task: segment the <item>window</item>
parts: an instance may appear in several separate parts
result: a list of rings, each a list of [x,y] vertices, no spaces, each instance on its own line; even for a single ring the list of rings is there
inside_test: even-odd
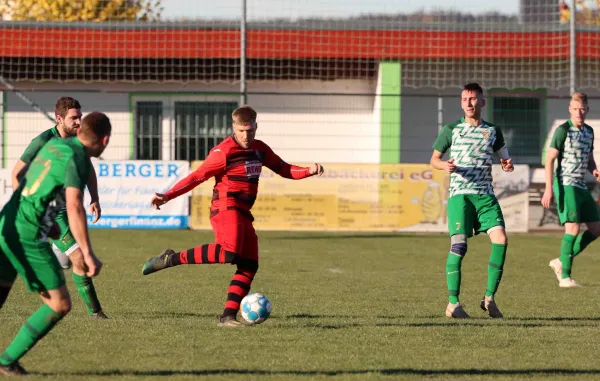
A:
[[[542,145],[542,121],[541,106],[542,102],[540,97],[529,97],[499,96],[493,98],[492,122],[500,128],[503,133],[506,145],[515,164],[539,164],[541,155]]]
[[[176,101],[174,105],[175,135],[175,160],[204,160],[211,149],[222,141],[231,134],[232,119],[231,114],[238,106],[236,102],[210,102]]]
[[[136,102],[135,144],[134,159],[139,160],[161,160],[162,127],[162,111],[163,106],[162,102]]]

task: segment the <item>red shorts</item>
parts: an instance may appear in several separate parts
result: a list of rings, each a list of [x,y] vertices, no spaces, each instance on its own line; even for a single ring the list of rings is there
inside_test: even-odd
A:
[[[215,236],[216,243],[220,244],[226,251],[234,252],[242,257],[251,259],[258,260],[258,239],[250,218],[235,210],[227,210],[221,211],[211,218],[211,222]]]

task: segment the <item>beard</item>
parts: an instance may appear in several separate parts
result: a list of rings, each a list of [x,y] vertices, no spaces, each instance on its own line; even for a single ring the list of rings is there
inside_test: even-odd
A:
[[[77,130],[79,127],[79,125],[75,125],[70,127],[67,126],[63,126],[63,130],[68,137],[73,137],[77,135]]]

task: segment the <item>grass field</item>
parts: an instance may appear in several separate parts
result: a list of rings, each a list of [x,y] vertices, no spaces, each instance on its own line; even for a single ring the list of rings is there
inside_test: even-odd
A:
[[[510,235],[508,258],[497,301],[506,319],[493,321],[477,307],[485,289],[490,245],[486,236],[472,239],[463,266],[463,285],[461,297],[473,319],[458,322],[444,317],[446,303],[445,260],[450,240],[444,235],[260,233],[261,265],[252,289],[267,294],[273,305],[273,313],[266,323],[240,330],[219,329],[215,318],[222,311],[227,287],[235,267],[228,265],[181,266],[144,277],[140,274],[143,262],[166,247],[185,249],[213,240],[210,232],[172,231],[92,231],[95,249],[106,265],[95,285],[110,321],[90,321],[66,271],[74,303],[73,311],[21,361],[27,370],[46,379],[75,380],[122,380],[207,379],[229,380],[390,379],[498,380],[503,379],[600,380],[600,260],[597,243],[576,259],[573,277],[586,287],[561,290],[547,263],[556,256],[561,235]],[[27,293],[20,279],[0,315],[0,348],[6,346],[29,314],[41,304],[37,296]]]

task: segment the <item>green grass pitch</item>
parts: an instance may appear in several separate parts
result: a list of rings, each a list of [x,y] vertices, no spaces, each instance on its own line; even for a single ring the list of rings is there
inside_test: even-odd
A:
[[[240,330],[217,329],[216,317],[222,310],[234,265],[181,266],[143,277],[140,271],[145,260],[167,246],[179,251],[213,240],[210,232],[178,231],[97,231],[92,231],[93,245],[106,266],[95,282],[104,309],[112,319],[108,321],[90,321],[72,283],[69,269],[66,274],[73,299],[73,311],[21,361],[36,379],[77,380],[314,380],[434,379],[447,380],[563,380],[600,380],[600,259],[597,242],[575,260],[573,277],[586,287],[561,290],[547,263],[557,255],[562,235],[510,235],[507,262],[497,301],[506,319],[492,321],[477,306],[485,290],[490,244],[487,236],[472,238],[463,266],[462,301],[473,318],[467,321],[450,320],[443,315],[446,304],[445,262],[450,243],[446,235],[259,232],[261,264],[252,289],[267,294],[273,305],[272,317],[263,324]],[[27,293],[20,279],[0,314],[0,348],[7,345],[26,318],[42,303],[37,296]]]

